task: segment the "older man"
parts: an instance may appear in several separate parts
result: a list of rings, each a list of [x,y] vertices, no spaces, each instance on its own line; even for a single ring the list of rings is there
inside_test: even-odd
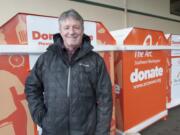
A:
[[[54,44],[49,47],[45,53],[40,56],[27,79],[25,87],[25,91],[29,105],[29,107],[33,120],[42,127],[43,135],[110,135],[110,128],[112,109],[112,105],[111,82],[104,61],[97,53],[92,51],[93,47],[90,43],[90,38],[84,34],[84,22],[82,17],[74,10],[68,10],[59,16],[59,24],[60,34],[56,34],[54,37]]]

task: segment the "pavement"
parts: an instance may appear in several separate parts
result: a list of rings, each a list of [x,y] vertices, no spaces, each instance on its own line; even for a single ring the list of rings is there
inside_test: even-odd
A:
[[[177,106],[168,110],[168,115],[166,119],[167,120],[160,120],[152,125],[146,128],[139,133],[142,135],[180,135],[180,106]]]

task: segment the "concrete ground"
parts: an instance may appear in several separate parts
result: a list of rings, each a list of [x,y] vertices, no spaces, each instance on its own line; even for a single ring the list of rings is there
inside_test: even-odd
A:
[[[175,107],[169,110],[168,113],[167,120],[161,120],[148,127],[139,133],[142,135],[180,135],[180,106],[176,106],[178,107]]]

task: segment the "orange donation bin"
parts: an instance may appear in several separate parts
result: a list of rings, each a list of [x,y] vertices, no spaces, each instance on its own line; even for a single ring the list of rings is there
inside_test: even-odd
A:
[[[138,132],[151,124],[167,115],[166,105],[167,83],[168,82],[167,77],[168,73],[167,66],[167,51],[161,50],[137,50],[133,51],[117,51],[115,54],[115,73],[116,95],[116,110],[117,132],[120,134],[127,133]],[[133,27],[129,28],[110,32],[114,37],[119,45],[127,46],[136,45],[142,46],[159,45],[168,45],[168,42],[164,36],[163,32],[154,30]]]
[[[34,125],[31,119],[30,114],[27,107],[27,103],[25,99],[24,92],[24,83],[27,76],[30,70],[33,66],[38,56],[45,51],[46,48],[53,42],[52,38],[54,34],[58,32],[58,21],[57,17],[53,17],[43,16],[28,14],[19,13],[12,18],[0,28],[0,47],[6,47],[7,50],[0,51],[0,79],[1,83],[0,90],[0,109],[1,107],[0,116],[0,134],[9,135],[36,135],[37,133],[36,127],[34,131]],[[91,37],[91,42],[95,49],[95,51],[98,51],[105,61],[109,74],[110,74],[113,86],[112,94],[113,96],[113,101],[115,101],[114,84],[114,56],[112,51],[105,51],[101,48],[106,48],[106,44],[115,45],[116,43],[115,39],[111,35],[101,22],[97,22],[89,21],[85,21],[84,27],[85,29],[85,33]],[[4,52],[8,53],[8,51],[13,52],[11,48],[8,47],[9,44],[17,46],[16,50],[21,50],[21,46],[23,46],[22,52],[26,52],[27,55],[20,54],[16,55],[12,54],[4,54]],[[115,111],[115,102],[113,102],[113,112],[111,126],[111,135],[115,135],[116,130]],[[99,44],[105,44],[104,46]]]
[[[37,133],[36,129],[32,120],[27,106],[27,102],[25,98],[24,91],[24,85],[27,74],[28,76],[29,70],[29,56],[24,54],[6,54],[2,53],[2,51],[0,48],[0,83],[1,81],[0,90],[0,110],[1,108],[0,115],[0,134],[3,135],[37,135]],[[10,44],[19,45],[23,45],[21,46],[27,45],[27,43],[26,26],[25,28],[26,20],[25,15],[16,15],[3,25],[0,28],[0,47],[5,46],[7,46],[8,50],[12,49],[8,47]]]
[[[175,107],[179,105],[180,105],[180,50],[171,50],[171,78],[170,76],[171,80],[171,90],[169,96],[170,94],[170,100],[167,105],[168,109]],[[168,34],[167,37],[172,47],[179,47],[180,45],[180,35],[176,34]]]

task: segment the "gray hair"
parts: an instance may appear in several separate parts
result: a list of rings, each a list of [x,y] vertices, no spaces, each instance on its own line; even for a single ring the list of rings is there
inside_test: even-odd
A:
[[[62,22],[68,18],[72,18],[80,22],[83,29],[84,29],[84,21],[81,15],[76,11],[73,9],[69,9],[71,10],[68,10],[62,13],[58,19],[59,24],[60,26]]]

